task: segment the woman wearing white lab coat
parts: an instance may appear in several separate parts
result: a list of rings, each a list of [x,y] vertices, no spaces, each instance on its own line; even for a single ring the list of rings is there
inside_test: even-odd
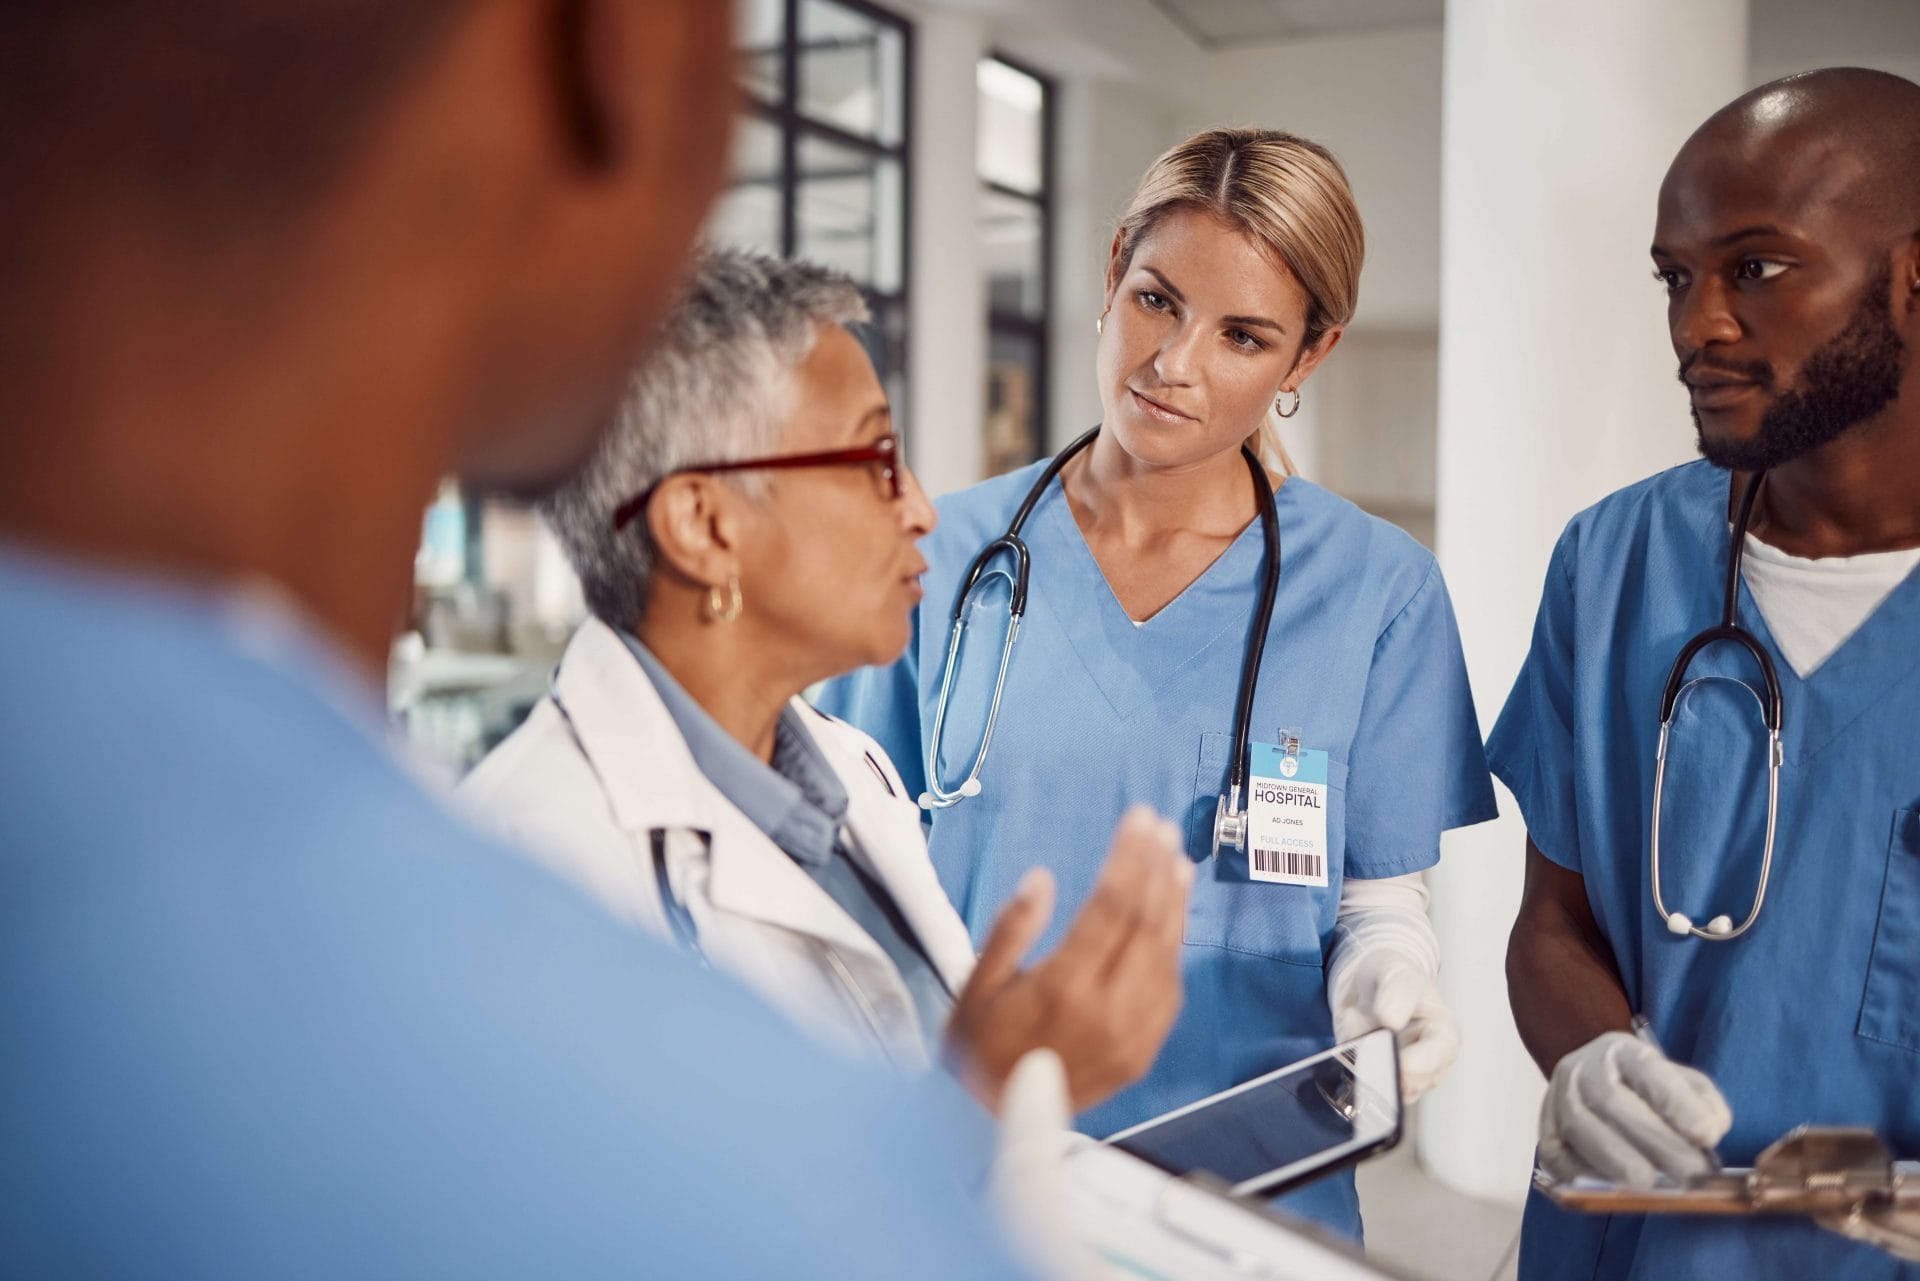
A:
[[[935,879],[915,804],[882,749],[864,734],[809,708],[798,696],[809,685],[865,664],[891,662],[908,643],[924,562],[915,546],[935,516],[900,455],[884,396],[867,356],[844,325],[865,316],[853,283],[820,268],[722,250],[705,258],[593,460],[541,504],[578,574],[594,616],[571,641],[546,700],[461,786],[470,807],[614,913],[744,982],[822,1040],[914,1071],[942,1059],[990,1106],[1018,1057],[1041,1044],[1060,1052],[1075,1106],[1086,1107],[1141,1076],[1179,1008],[1179,954],[1191,869],[1172,826],[1142,810],[1121,823],[1101,885],[1056,950],[1030,967],[1021,963],[1052,912],[1052,883],[1042,871],[1023,884],[975,961],[967,931]]]
[[[629,923],[685,946],[718,970],[741,977],[796,1023],[864,1057],[883,1057],[911,1070],[927,1067],[926,1038],[901,975],[880,946],[702,774],[658,691],[617,632],[593,618],[574,636],[546,697],[523,725],[472,774],[460,790],[510,836]],[[937,881],[925,851],[918,814],[892,768],[864,733],[805,709],[813,737],[849,785],[846,824],[922,942],[945,986],[955,994],[963,989],[975,963],[971,940]]]

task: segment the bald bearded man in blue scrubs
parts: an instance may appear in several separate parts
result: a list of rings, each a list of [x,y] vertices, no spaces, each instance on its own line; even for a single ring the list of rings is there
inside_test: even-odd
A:
[[[1920,303],[1920,86],[1883,73],[1831,69],[1762,86],[1716,114],[1684,145],[1661,188],[1652,255],[1704,457],[1615,494],[1573,520],[1553,553],[1530,655],[1488,746],[1491,765],[1517,795],[1529,832],[1527,887],[1507,963],[1522,1038],[1550,1079],[1539,1158],[1550,1174],[1641,1184],[1710,1170],[1712,1144],[1728,1165],[1750,1165],[1762,1149],[1801,1122],[1871,1126],[1903,1157],[1920,1152],[1920,574]],[[1579,1216],[1534,1196],[1525,1217],[1522,1278],[1907,1278],[1920,1269],[1800,1219]],[[1674,708],[1660,816],[1660,892],[1672,921],[1655,911],[1648,845],[1663,687],[1685,642],[1720,619],[1734,512],[1756,485],[1736,614],[1777,669],[1784,710],[1776,850],[1764,905],[1748,932],[1725,938],[1750,914],[1766,845],[1768,738],[1755,698],[1759,663],[1736,644],[1712,643],[1694,660]],[[1650,1019],[1651,1039],[1628,1034],[1634,1013]]]

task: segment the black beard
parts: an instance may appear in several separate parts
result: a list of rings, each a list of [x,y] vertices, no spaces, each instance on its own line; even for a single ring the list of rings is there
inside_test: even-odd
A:
[[[1795,386],[1780,395],[1764,414],[1755,437],[1742,441],[1708,441],[1703,433],[1698,436],[1699,453],[1716,467],[1743,472],[1761,471],[1789,463],[1834,440],[1875,415],[1897,398],[1908,358],[1905,346],[1890,320],[1891,268],[1868,286],[1846,327],[1807,358]],[[1692,413],[1698,433],[1701,424],[1697,409]]]

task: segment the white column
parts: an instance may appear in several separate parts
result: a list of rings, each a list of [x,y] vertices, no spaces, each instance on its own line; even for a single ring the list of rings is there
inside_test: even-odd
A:
[[[986,360],[985,286],[977,230],[979,191],[976,164],[977,100],[976,67],[987,46],[983,21],[969,14],[929,10],[916,21],[911,212],[911,293],[908,342],[910,387],[907,426],[912,466],[929,492],[938,495],[973,483],[981,473]]]
[[[1648,260],[1658,183],[1677,148],[1700,122],[1746,87],[1748,0],[1448,0],[1445,29],[1437,542],[1461,624],[1483,728],[1490,729],[1524,657],[1551,546],[1569,517],[1608,492],[1693,454],[1693,432],[1665,333],[1664,304]],[[1460,1191],[1515,1201],[1524,1194],[1542,1083],[1514,1033],[1503,974],[1504,943],[1518,903],[1525,832],[1510,795],[1501,792],[1502,819],[1451,836],[1433,886],[1446,995],[1462,1021],[1465,1043],[1460,1062],[1421,1114],[1417,1144],[1428,1170]]]

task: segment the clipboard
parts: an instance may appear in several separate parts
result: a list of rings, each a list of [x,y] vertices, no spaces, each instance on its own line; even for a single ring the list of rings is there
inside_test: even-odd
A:
[[[1583,1180],[1561,1182],[1536,1169],[1533,1184],[1558,1206],[1587,1213],[1714,1215],[1794,1215],[1827,1220],[1851,1219],[1869,1211],[1920,1211],[1920,1161],[1896,1161],[1874,1131],[1865,1128],[1800,1126],[1764,1150],[1751,1168],[1731,1168],[1671,1186],[1639,1189]]]

